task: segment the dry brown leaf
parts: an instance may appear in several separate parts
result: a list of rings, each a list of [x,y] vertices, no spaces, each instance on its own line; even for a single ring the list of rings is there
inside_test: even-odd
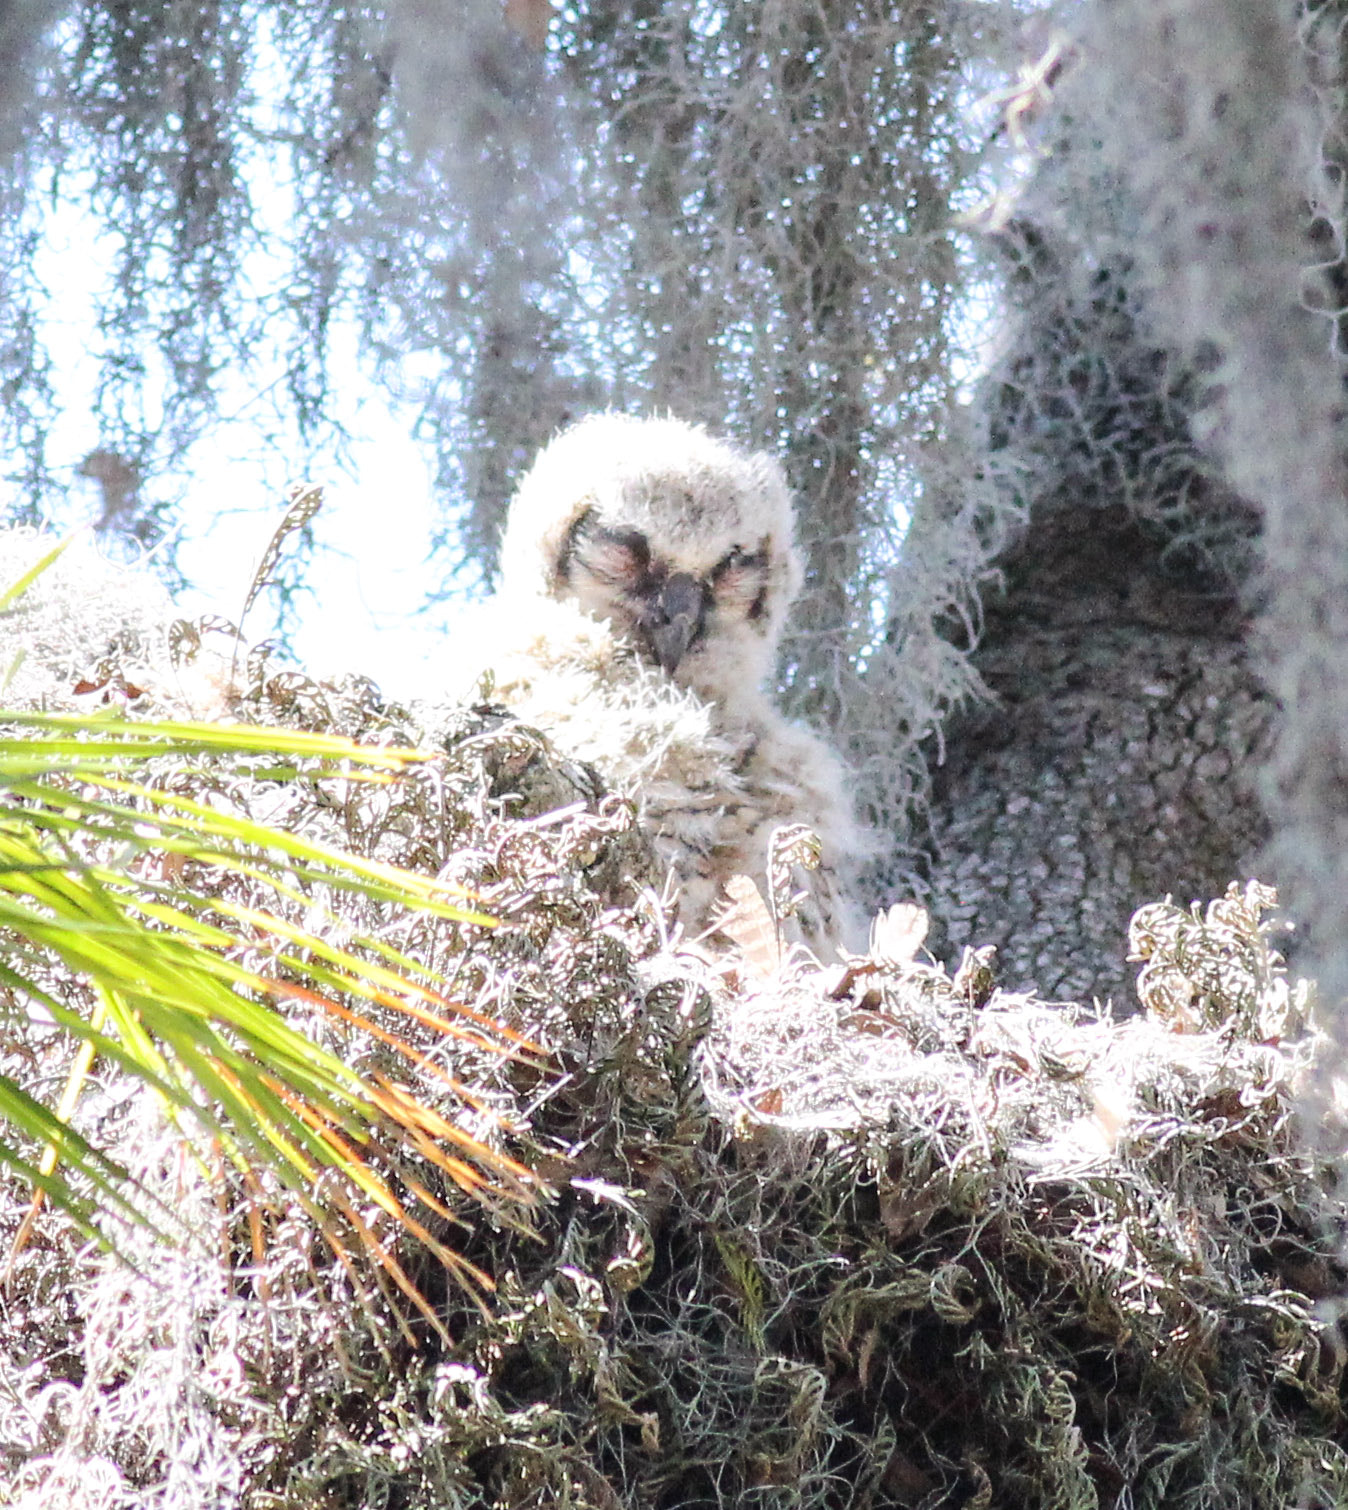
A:
[[[914,1189],[902,1183],[885,1181],[878,1192],[881,1223],[893,1243],[897,1244],[922,1233],[940,1208],[940,1198],[929,1189]]]
[[[99,700],[104,703],[110,703],[116,698],[124,698],[128,701],[136,701],[146,695],[146,689],[129,681],[119,673],[96,680],[82,678],[75,683],[72,689],[74,696],[87,696],[101,692],[104,696]]]
[[[271,582],[273,572],[289,536],[308,525],[324,503],[324,492],[321,486],[309,484],[295,484],[288,489],[286,509],[280,522],[269,541],[251,583],[239,620],[240,626],[258,596]]]
[[[796,823],[779,826],[772,831],[768,841],[767,874],[772,915],[778,925],[794,915],[808,894],[794,890],[793,873],[796,867],[809,871],[818,869],[821,863],[821,844],[819,838],[808,825]]]
[[[724,911],[716,920],[716,927],[735,944],[745,965],[751,973],[761,978],[767,978],[779,969],[781,962],[781,949],[776,926],[756,882],[746,875],[735,874],[728,879],[724,888],[727,904]]]

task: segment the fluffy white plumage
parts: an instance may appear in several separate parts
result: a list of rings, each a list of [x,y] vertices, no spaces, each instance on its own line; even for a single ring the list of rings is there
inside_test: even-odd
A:
[[[680,882],[679,915],[692,933],[714,923],[728,877],[747,873],[766,895],[768,838],[781,825],[805,823],[820,837],[822,854],[792,932],[818,952],[838,943],[856,943],[858,923],[841,878],[864,848],[844,791],[843,766],[819,737],[783,717],[765,692],[787,611],[801,580],[790,496],[779,464],[764,454],[749,454],[681,421],[602,414],[583,420],[544,448],[513,499],[503,542],[501,584],[485,623],[482,661],[493,677],[491,696],[546,733],[566,754],[594,764],[612,787],[635,800],[659,854]]]

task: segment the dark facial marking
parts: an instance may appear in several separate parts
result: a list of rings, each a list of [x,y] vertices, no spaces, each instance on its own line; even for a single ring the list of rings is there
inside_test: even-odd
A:
[[[708,615],[716,608],[734,619],[760,620],[765,615],[768,590],[769,542],[766,536],[753,551],[734,545],[703,579],[688,572],[672,571],[666,562],[652,557],[648,539],[639,529],[601,525],[589,509],[576,518],[565,539],[558,564],[561,581],[573,584],[576,570],[585,571],[592,579],[620,592],[629,605],[633,626],[647,655],[670,675],[705,636]]]
[[[764,539],[754,551],[747,551],[738,545],[731,548],[712,571],[711,583],[718,602],[732,611],[737,609],[750,620],[759,620],[765,612],[768,587],[767,579],[769,559],[768,541]]]
[[[570,538],[572,558],[600,581],[628,592],[640,591],[651,571],[650,549],[642,531],[629,528],[611,528],[598,524],[588,512],[573,527]]]
[[[593,510],[587,509],[579,513],[571,523],[564,537],[558,557],[556,569],[557,580],[561,583],[569,583],[573,563],[577,553],[578,543],[593,521]]]
[[[714,584],[730,572],[746,570],[762,570],[766,568],[768,559],[767,544],[765,539],[754,552],[748,552],[738,545],[732,546],[713,569],[711,576]]]

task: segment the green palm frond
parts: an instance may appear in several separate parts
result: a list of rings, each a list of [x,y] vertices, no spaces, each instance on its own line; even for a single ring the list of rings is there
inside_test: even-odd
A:
[[[0,713],[0,961],[0,990],[13,1030],[58,1030],[82,1043],[64,1105],[50,1109],[12,1080],[0,1079],[0,1116],[15,1135],[0,1141],[0,1158],[92,1235],[104,1204],[160,1226],[172,1220],[132,1189],[127,1172],[67,1125],[81,1079],[95,1055],[140,1078],[176,1117],[195,1118],[239,1169],[269,1169],[331,1231],[334,1212],[343,1212],[368,1256],[406,1289],[405,1278],[357,1208],[376,1207],[417,1236],[469,1283],[489,1283],[431,1235],[398,1192],[412,1187],[390,1173],[389,1152],[405,1152],[496,1212],[527,1203],[539,1184],[528,1169],[473,1137],[393,1078],[365,1078],[289,1022],[276,1004],[294,1001],[391,1048],[416,1072],[444,1075],[387,1017],[464,1040],[476,1049],[536,1061],[534,1045],[450,999],[446,982],[380,939],[324,936],[322,896],[354,891],[373,902],[457,924],[493,925],[460,889],[265,823],[165,786],[165,775],[205,764],[268,782],[388,782],[431,757],[417,750],[359,745],[342,737],[264,727]],[[414,1179],[413,1200],[437,1209],[436,1197]]]

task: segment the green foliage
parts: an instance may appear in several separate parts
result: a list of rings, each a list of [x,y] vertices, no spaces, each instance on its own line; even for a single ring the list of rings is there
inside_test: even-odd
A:
[[[241,1171],[264,1165],[324,1224],[359,1197],[420,1230],[432,1249],[464,1278],[477,1277],[407,1213],[385,1166],[387,1149],[416,1145],[455,1183],[475,1197],[502,1187],[527,1200],[530,1173],[450,1125],[392,1085],[372,1083],[284,1018],[275,1004],[298,999],[364,1032],[374,1027],[347,1003],[380,1003],[421,1018],[434,1014],[454,1033],[456,1010],[416,962],[377,940],[356,936],[334,944],[319,900],[325,891],[349,890],[382,907],[408,909],[452,922],[491,926],[455,888],[275,827],[174,789],[189,768],[222,764],[256,782],[334,787],[390,780],[428,757],[413,750],[362,746],[336,736],[255,727],[4,713],[0,757],[0,971],[10,1035],[48,1037],[52,1026],[85,1045],[60,1108],[47,1108],[11,1079],[0,1080],[0,1113],[23,1138],[0,1144],[0,1155],[92,1233],[100,1200],[134,1213],[138,1197],[121,1169],[67,1126],[93,1055],[142,1080],[172,1114],[202,1129]],[[488,1022],[474,1020],[470,1035],[484,1046],[518,1053]],[[146,1216],[163,1226],[168,1214],[151,1206]],[[429,1126],[446,1151],[425,1143]],[[313,921],[295,922],[297,903]],[[35,1163],[34,1140],[49,1151]]]

